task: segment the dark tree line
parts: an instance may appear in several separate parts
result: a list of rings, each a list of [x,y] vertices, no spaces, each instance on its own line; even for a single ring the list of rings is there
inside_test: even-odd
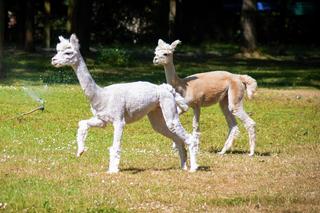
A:
[[[153,42],[159,38],[170,40],[178,38],[186,42],[197,44],[201,42],[210,40],[228,42],[237,42],[243,46],[242,51],[254,52],[258,43],[282,42],[311,42],[318,43],[319,34],[315,28],[319,19],[319,1],[314,0],[202,0],[197,2],[185,0],[141,0],[137,1],[127,0],[107,0],[103,1],[93,0],[62,0],[58,1],[48,0],[13,0],[7,1],[1,0],[1,11],[0,20],[2,24],[0,35],[6,45],[12,45],[30,51],[34,51],[36,46],[48,48],[53,46],[58,35],[76,32],[81,42],[81,49],[84,53],[89,50],[90,44],[106,44],[115,42],[140,43]]]
[[[5,26],[4,11],[4,0],[0,0],[0,79],[5,77],[4,69],[3,64],[3,53],[4,33]]]

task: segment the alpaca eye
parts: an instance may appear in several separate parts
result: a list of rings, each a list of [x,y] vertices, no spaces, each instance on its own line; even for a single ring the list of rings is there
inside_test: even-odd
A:
[[[164,56],[167,56],[169,54],[165,53],[164,52]]]
[[[70,56],[71,54],[72,56],[72,52],[66,52],[65,54]]]

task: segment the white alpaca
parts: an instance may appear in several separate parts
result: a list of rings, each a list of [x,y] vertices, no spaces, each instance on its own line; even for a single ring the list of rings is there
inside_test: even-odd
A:
[[[255,132],[255,123],[243,109],[243,101],[245,90],[247,91],[247,94],[250,100],[257,88],[256,80],[247,75],[240,75],[234,74],[224,71],[215,71],[195,74],[182,79],[177,76],[173,62],[173,53],[176,47],[180,43],[179,39],[175,41],[170,45],[159,39],[158,44],[155,50],[155,56],[153,60],[155,65],[162,65],[164,66],[167,83],[173,86],[186,100],[189,106],[193,108],[194,117],[193,118],[193,133],[195,136],[200,134],[199,124],[200,112],[201,106],[208,106],[219,102],[221,109],[224,114],[229,127],[229,134],[223,148],[218,154],[223,154],[231,147],[234,140],[239,132],[236,121],[235,116],[239,118],[243,123],[249,135],[249,140],[250,150],[249,155],[253,156],[254,154],[256,137]]]
[[[198,144],[197,140],[187,133],[181,125],[179,119],[176,102],[178,103],[179,107],[186,109],[187,105],[185,105],[183,98],[169,85],[165,84],[161,85],[157,85],[146,82],[140,82],[116,84],[102,88],[95,83],[88,70],[84,60],[80,53],[78,40],[74,34],[70,36],[70,41],[59,36],[60,43],[57,44],[57,53],[52,59],[52,65],[56,67],[66,66],[70,66],[74,69],[81,86],[90,102],[93,117],[87,120],[80,121],[77,136],[77,143],[78,147],[77,156],[79,157],[85,150],[85,138],[90,127],[105,127],[107,123],[112,123],[114,128],[114,134],[113,143],[110,149],[109,173],[115,173],[119,171],[118,167],[120,160],[120,146],[124,125],[138,120],[144,116],[147,115],[154,130],[175,141],[177,144],[181,161],[181,165],[183,169],[187,169],[186,164],[187,158],[185,144],[188,146],[190,154],[190,171],[195,171],[198,167],[196,161],[197,146]]]

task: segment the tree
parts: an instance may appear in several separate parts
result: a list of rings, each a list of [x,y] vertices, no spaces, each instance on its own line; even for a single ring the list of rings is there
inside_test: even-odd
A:
[[[34,2],[35,4],[34,0],[27,0],[26,3],[26,8],[25,27],[25,42],[24,44],[25,50],[30,52],[34,51]]]
[[[256,6],[256,0],[243,0],[241,12],[241,22],[243,33],[243,52],[246,53],[253,53],[255,52],[257,48],[256,43],[256,31],[255,26]]]
[[[173,38],[175,34],[175,26],[176,10],[176,0],[169,0],[169,26],[168,35],[169,39],[173,39]]]
[[[44,4],[45,20],[44,32],[45,40],[45,46],[46,48],[50,48],[51,32],[51,22],[50,18],[51,14],[51,4],[50,0],[44,0]]]
[[[5,77],[5,71],[3,65],[3,50],[4,36],[4,32],[5,26],[4,28],[5,22],[5,17],[4,12],[5,14],[4,5],[4,0],[0,0],[0,79]]]
[[[70,33],[75,33],[79,39],[81,44],[81,52],[84,54],[89,52],[90,40],[90,28],[91,20],[92,8],[92,4],[91,0],[69,0],[68,15],[67,31]]]

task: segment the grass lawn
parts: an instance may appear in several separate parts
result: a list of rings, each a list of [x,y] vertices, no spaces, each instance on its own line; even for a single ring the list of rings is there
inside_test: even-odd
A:
[[[319,124],[320,118],[319,61],[302,55],[298,60],[294,55],[282,56],[266,60],[242,60],[210,53],[199,53],[201,57],[189,56],[186,48],[177,54],[177,70],[182,77],[200,71],[224,69],[239,73],[246,73],[255,77],[262,87],[253,101],[245,100],[245,107],[257,124],[257,142],[256,155],[248,158],[248,135],[241,124],[241,136],[236,140],[232,152],[220,157],[215,153],[222,148],[228,132],[226,123],[218,105],[203,108],[201,116],[201,143],[199,157],[200,170],[194,174],[179,170],[179,157],[171,148],[171,141],[153,131],[147,119],[126,126],[124,134],[119,174],[110,175],[106,173],[109,157],[108,148],[111,144],[113,133],[112,127],[108,126],[104,129],[90,129],[86,144],[88,151],[80,158],[75,157],[76,148],[75,139],[78,120],[90,118],[89,105],[80,88],[71,69],[54,69],[49,65],[50,54],[34,54],[18,53],[5,57],[6,65],[10,70],[8,78],[0,83],[0,211],[17,212],[43,212],[47,211],[60,212],[209,212],[254,212],[258,211],[275,212],[320,212],[320,131]],[[159,83],[164,82],[164,74],[161,67],[153,67],[150,58],[141,55],[141,63],[134,60],[130,65],[117,67],[94,61],[92,56],[87,59],[94,78],[101,84],[107,85],[117,82],[125,82],[143,80]],[[37,103],[28,96],[21,86],[26,86],[45,100],[45,110],[36,112],[18,119],[6,120],[9,118],[37,107]],[[185,129],[191,130],[192,113],[191,110],[180,117]]]

